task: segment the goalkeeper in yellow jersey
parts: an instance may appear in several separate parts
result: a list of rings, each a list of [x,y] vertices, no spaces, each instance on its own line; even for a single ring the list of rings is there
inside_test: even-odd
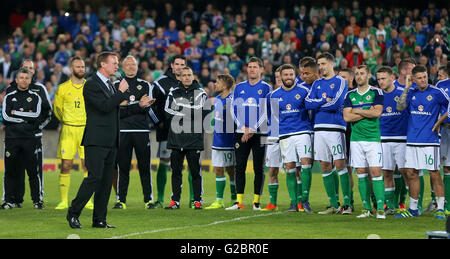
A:
[[[86,122],[86,116],[85,105],[83,95],[83,88],[86,81],[84,77],[86,73],[84,61],[79,57],[74,57],[70,62],[70,69],[72,74],[70,79],[59,86],[54,99],[54,111],[55,115],[62,124],[62,128],[60,134],[57,151],[57,157],[62,159],[59,186],[61,197],[61,201],[55,209],[68,209],[68,195],[70,184],[70,173],[75,155],[78,150],[78,155],[81,160],[84,173],[87,178],[87,172],[84,160],[84,148],[81,143]],[[87,203],[86,208],[93,209],[92,197],[91,200]]]

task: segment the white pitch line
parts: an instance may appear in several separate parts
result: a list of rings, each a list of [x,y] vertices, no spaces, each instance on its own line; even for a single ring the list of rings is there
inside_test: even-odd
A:
[[[234,218],[227,220],[216,221],[214,222],[202,225],[195,225],[178,227],[159,229],[141,232],[127,234],[119,236],[114,236],[110,238],[106,238],[109,239],[120,239],[129,237],[142,235],[156,233],[163,232],[167,231],[182,230],[190,228],[194,228],[211,226],[219,224],[228,223],[230,222],[244,220],[252,218],[260,217],[269,216],[282,213],[283,212],[276,212],[272,213],[267,213],[250,216],[249,216]]]

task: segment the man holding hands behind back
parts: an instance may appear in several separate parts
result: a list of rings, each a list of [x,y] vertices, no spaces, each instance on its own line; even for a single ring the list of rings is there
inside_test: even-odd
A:
[[[129,86],[126,80],[122,80],[118,87],[118,91],[115,90],[109,78],[117,72],[119,67],[119,63],[117,55],[111,52],[101,52],[97,59],[97,65],[98,71],[86,81],[83,92],[87,117],[85,130],[83,136],[82,144],[85,148],[85,161],[88,172],[88,177],[84,178],[76,197],[69,208],[67,218],[70,227],[75,228],[82,228],[78,219],[84,206],[89,200],[93,193],[95,193],[94,200],[93,223],[92,227],[99,228],[116,228],[106,223],[107,207],[111,190],[113,178],[113,172],[119,139],[119,106],[122,101],[129,99],[126,92]],[[137,112],[137,109],[141,109],[152,104],[154,100],[145,95],[141,99],[138,105],[131,106],[127,107],[128,112]]]

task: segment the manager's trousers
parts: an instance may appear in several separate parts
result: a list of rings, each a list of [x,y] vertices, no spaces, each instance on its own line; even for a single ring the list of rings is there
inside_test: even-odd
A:
[[[178,149],[172,149],[171,156],[172,180],[172,200],[178,202],[180,201],[181,192],[182,184],[182,173],[184,158],[186,157],[189,169],[191,173],[192,179],[192,183],[194,195],[194,201],[201,202],[202,188],[202,180],[200,160],[201,156],[201,150],[185,149],[182,150]]]
[[[264,172],[265,150],[265,145],[261,142],[262,135],[258,134],[254,134],[246,143],[242,143],[241,139],[243,135],[242,133],[235,133],[235,151],[236,159],[235,176],[236,190],[237,194],[243,194],[245,189],[246,179],[246,170],[248,158],[251,150],[253,157],[254,181],[254,194],[261,195],[263,190],[265,177]]]
[[[68,212],[70,216],[79,217],[83,209],[94,193],[94,201],[93,222],[106,221],[107,208],[112,186],[114,171],[115,161],[117,150],[116,146],[112,148],[95,146],[85,146],[85,161],[88,172],[88,177],[85,178],[81,184],[76,197],[72,202]]]

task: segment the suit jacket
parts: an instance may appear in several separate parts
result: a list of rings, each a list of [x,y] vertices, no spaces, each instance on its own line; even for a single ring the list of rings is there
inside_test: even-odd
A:
[[[117,91],[113,94],[96,74],[93,74],[85,83],[83,91],[87,119],[82,141],[83,146],[117,147],[119,142],[119,107],[120,103],[128,98],[127,94]]]

